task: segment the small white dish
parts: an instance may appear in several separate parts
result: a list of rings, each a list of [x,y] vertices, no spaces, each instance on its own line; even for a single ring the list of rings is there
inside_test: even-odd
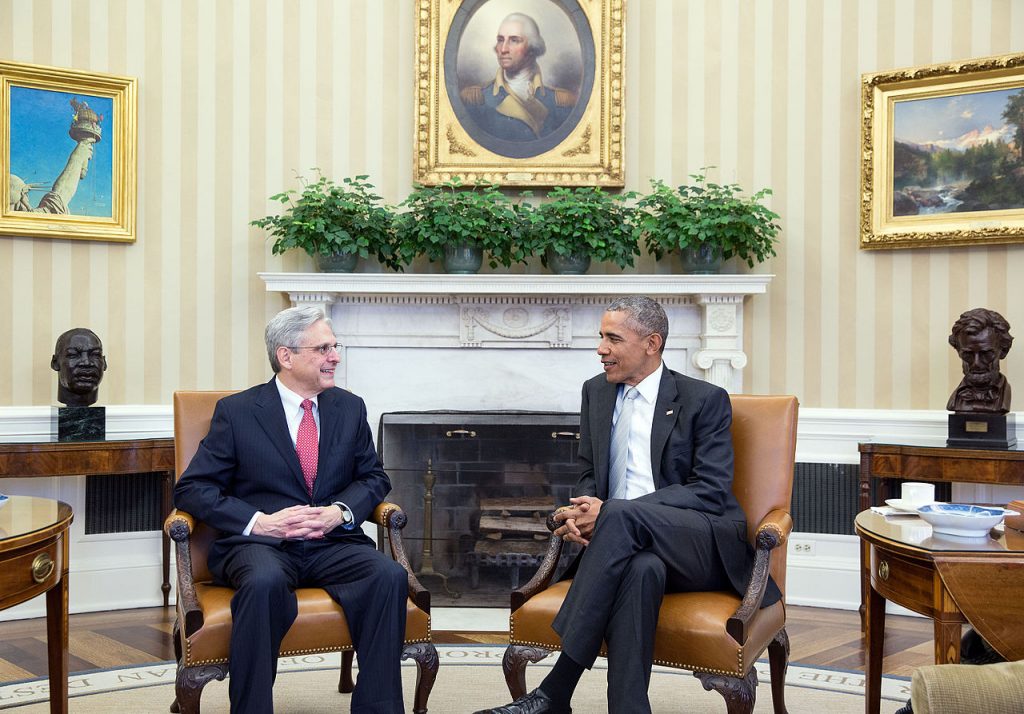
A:
[[[918,507],[917,514],[932,526],[934,532],[957,536],[975,538],[986,536],[993,527],[1002,521],[1006,515],[1017,515],[1017,512],[997,507],[985,507],[967,504],[936,503]]]
[[[918,512],[918,508],[928,504],[920,502],[910,502],[903,499],[894,498],[892,499],[886,499],[886,504],[898,511],[915,514]]]

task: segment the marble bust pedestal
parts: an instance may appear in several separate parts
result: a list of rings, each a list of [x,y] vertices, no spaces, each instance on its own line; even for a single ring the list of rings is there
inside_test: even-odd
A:
[[[57,434],[58,441],[64,442],[83,441],[100,441],[105,439],[105,406],[62,406],[52,408],[52,431]]]

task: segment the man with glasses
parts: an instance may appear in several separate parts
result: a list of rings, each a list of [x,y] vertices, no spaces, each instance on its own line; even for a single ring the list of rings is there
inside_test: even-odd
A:
[[[358,528],[392,487],[373,445],[363,400],[335,386],[335,371],[341,359],[332,326],[318,308],[300,307],[283,310],[266,325],[265,340],[274,376],[269,382],[225,398],[216,405],[209,432],[176,486],[174,504],[220,532],[209,553],[209,568],[217,581],[233,588],[229,692],[232,712],[273,712],[272,689],[281,642],[297,614],[296,587],[322,587],[343,607],[358,657],[359,677],[352,699],[351,712],[397,714],[404,711],[400,672],[407,594],[407,574],[401,566],[375,549],[373,541]]]

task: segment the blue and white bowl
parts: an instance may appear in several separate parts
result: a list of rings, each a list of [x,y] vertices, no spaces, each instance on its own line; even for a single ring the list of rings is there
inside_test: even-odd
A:
[[[985,507],[967,504],[943,503],[934,503],[918,507],[917,512],[920,517],[932,526],[934,532],[966,537],[977,537],[984,536],[1007,515],[1018,515],[1017,512],[998,507]]]

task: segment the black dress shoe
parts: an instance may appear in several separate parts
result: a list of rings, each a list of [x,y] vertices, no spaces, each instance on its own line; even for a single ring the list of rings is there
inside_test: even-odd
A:
[[[1007,661],[994,648],[971,627],[962,637],[960,649],[960,664],[988,664]]]
[[[913,712],[911,700],[908,699],[906,705],[895,712],[894,714],[914,714]]]
[[[474,714],[572,714],[572,707],[564,707],[555,705],[550,698],[538,688],[507,705],[491,709],[479,710]]]

